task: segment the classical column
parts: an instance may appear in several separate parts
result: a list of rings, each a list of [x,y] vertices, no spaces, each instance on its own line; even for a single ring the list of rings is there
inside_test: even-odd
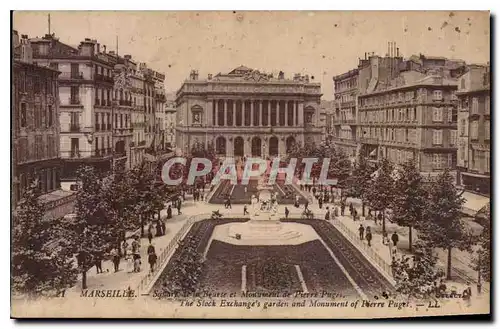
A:
[[[213,103],[214,101],[213,106],[215,107],[215,111],[214,126],[218,126],[219,124],[218,115],[219,107],[218,100],[215,100],[214,98]]]
[[[300,126],[304,126],[304,117],[303,104],[301,101],[298,105],[298,116],[299,124]]]
[[[222,100],[223,104],[223,116],[222,116],[223,118],[221,124],[222,122],[222,126],[225,126],[227,122],[226,115],[226,109],[227,105],[226,104],[226,100]]]
[[[250,103],[250,109],[251,109],[250,114],[251,118],[250,116],[250,126],[254,126],[254,100],[251,100]]]
[[[233,118],[231,119],[233,119],[232,124],[234,126],[236,126],[236,101],[232,101],[232,114]]]
[[[276,110],[275,115],[276,119],[275,117],[276,126],[280,126],[279,116],[280,110],[280,102],[278,101],[276,101]]]
[[[270,101],[269,100],[267,104],[268,106],[267,105],[268,111],[268,126],[271,126],[271,116],[272,102]]]
[[[288,126],[288,115],[289,107],[289,103],[287,100],[285,103],[285,126]]]
[[[299,124],[299,108],[298,103],[300,102],[295,101],[294,103],[293,101],[293,105],[295,112],[294,110],[295,115],[294,116],[295,122],[295,126],[298,126]]]
[[[260,119],[259,121],[259,125],[262,126],[263,126],[263,100],[259,100],[259,110],[260,108],[259,115]]]

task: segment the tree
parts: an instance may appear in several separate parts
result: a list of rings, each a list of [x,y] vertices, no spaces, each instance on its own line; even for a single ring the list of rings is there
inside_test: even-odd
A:
[[[398,170],[398,178],[395,182],[394,195],[394,199],[392,205],[392,209],[394,212],[394,219],[398,225],[408,227],[409,231],[409,250],[412,251],[412,228],[416,228],[422,221],[422,217],[428,206],[428,193],[422,176],[416,167],[414,159],[412,159],[402,165]]]
[[[391,265],[394,279],[396,282],[396,291],[409,297],[420,299],[424,299],[430,297],[439,279],[443,277],[443,271],[436,269],[437,257],[434,255],[432,246],[426,240],[420,240],[415,243],[413,257],[404,256],[400,259],[394,258]]]
[[[479,249],[477,250],[477,254],[473,261],[475,268],[478,272],[478,284],[480,284],[481,279],[488,281],[490,281],[491,271],[491,239],[490,216],[490,206],[488,203],[485,215],[486,219],[487,219],[485,225],[481,234],[479,238]]]
[[[365,216],[365,202],[367,198],[368,189],[370,188],[372,181],[371,175],[373,174],[373,170],[370,166],[366,158],[360,155],[357,160],[354,166],[351,178],[349,181],[349,194],[353,196],[362,200],[362,215]]]
[[[371,185],[367,191],[367,199],[371,209],[382,212],[382,222],[383,226],[382,228],[384,233],[386,232],[385,223],[385,210],[389,208],[392,204],[394,196],[394,192],[393,165],[390,161],[386,159],[382,159],[382,162],[379,168],[376,172],[376,176]]]
[[[465,200],[462,197],[458,192],[453,183],[453,179],[447,168],[442,174],[438,175],[436,179],[432,181],[429,194],[428,212],[425,216],[427,220],[421,225],[428,239],[435,247],[442,248],[448,251],[447,270],[447,279],[451,279],[451,270],[452,248],[458,248],[461,250],[466,250],[471,246],[472,242],[470,234],[466,231],[464,225],[461,220],[461,207]]]
[[[72,239],[77,256],[79,269],[82,274],[82,289],[87,289],[86,273],[94,264],[95,257],[97,253],[103,253],[109,249],[113,243],[116,243],[118,236],[117,227],[117,216],[107,199],[101,178],[93,167],[86,166],[79,169],[77,173],[81,187],[77,195],[76,204],[76,219],[73,226],[74,236]]]
[[[13,217],[12,234],[12,285],[15,291],[35,297],[46,294],[52,294],[71,286],[77,281],[77,271],[71,249],[67,247],[67,241],[63,238],[66,234],[60,220],[45,217],[45,207],[39,200],[39,191],[37,181],[34,181],[28,188],[20,202]]]

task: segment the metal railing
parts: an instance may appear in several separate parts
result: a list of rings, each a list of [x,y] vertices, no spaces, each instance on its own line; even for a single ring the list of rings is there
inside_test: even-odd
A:
[[[341,231],[346,236],[347,236],[351,243],[356,246],[360,249],[374,262],[390,277],[392,278],[392,272],[391,265],[381,257],[377,253],[373,248],[369,246],[359,239],[359,236],[348,228],[339,220],[333,220],[333,225]]]
[[[211,214],[198,214],[190,217],[176,234],[165,248],[161,250],[157,260],[157,270],[153,273],[149,272],[144,278],[142,278],[138,286],[138,289],[141,294],[147,294],[162,272],[165,265],[176,250],[179,243],[185,236],[188,232],[193,224],[198,221],[210,218]]]

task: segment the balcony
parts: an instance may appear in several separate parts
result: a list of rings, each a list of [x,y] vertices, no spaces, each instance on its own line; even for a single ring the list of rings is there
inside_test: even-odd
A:
[[[72,158],[80,158],[81,156],[80,151],[78,149],[74,149],[69,152],[69,157]]]
[[[79,97],[70,97],[68,100],[68,104],[71,105],[81,105],[81,101],[80,101]]]
[[[76,124],[73,123],[71,124],[70,125],[69,131],[72,132],[79,132],[80,130],[80,126],[77,122]]]
[[[124,106],[132,106],[132,101],[123,100],[119,100],[119,105]]]
[[[82,80],[84,79],[84,75],[83,72],[63,72],[59,75],[59,79],[62,80]]]
[[[112,155],[112,151],[111,148],[106,148],[104,149],[96,149],[93,154],[92,157],[105,157],[110,156]]]
[[[113,130],[113,134],[119,136],[123,136],[132,135],[133,133],[133,128],[116,128]]]
[[[95,80],[98,81],[102,81],[106,82],[113,83],[114,81],[113,77],[111,77],[101,74],[95,74]]]

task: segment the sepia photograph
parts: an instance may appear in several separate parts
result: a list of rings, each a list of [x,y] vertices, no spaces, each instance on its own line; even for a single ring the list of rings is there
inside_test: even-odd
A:
[[[491,315],[491,116],[490,11],[11,11],[11,201],[10,280],[12,318],[225,319],[392,319],[474,315],[487,320]]]

